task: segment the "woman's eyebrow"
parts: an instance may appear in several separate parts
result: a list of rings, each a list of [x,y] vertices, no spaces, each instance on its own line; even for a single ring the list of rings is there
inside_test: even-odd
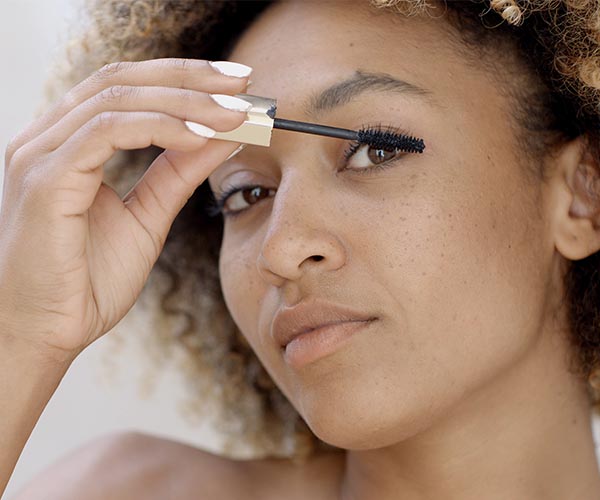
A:
[[[314,93],[308,98],[305,107],[305,114],[316,119],[320,113],[348,103],[356,96],[366,91],[375,92],[396,92],[415,96],[436,107],[443,107],[435,98],[432,92],[409,82],[399,79],[385,73],[373,73],[357,70],[352,77],[335,84],[322,91]]]

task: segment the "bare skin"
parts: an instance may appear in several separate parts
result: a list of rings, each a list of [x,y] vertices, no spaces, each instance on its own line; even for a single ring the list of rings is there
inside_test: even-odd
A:
[[[222,495],[236,499],[252,490],[257,498],[452,500],[587,500],[600,496],[585,384],[568,373],[564,310],[556,313],[565,259],[581,259],[600,249],[600,206],[585,194],[584,173],[597,167],[580,139],[564,145],[548,163],[549,181],[535,184],[523,172],[506,108],[511,104],[498,93],[490,74],[468,65],[457,56],[440,19],[403,19],[373,14],[360,2],[288,2],[273,7],[244,34],[229,59],[254,67],[252,93],[279,99],[278,116],[356,129],[377,122],[406,128],[428,145],[424,155],[405,156],[387,169],[369,176],[336,169],[347,145],[328,138],[274,131],[271,148],[248,147],[228,162],[223,161],[238,145],[185,135],[181,119],[190,96],[175,94],[167,111],[181,120],[162,122],[140,119],[141,136],[126,136],[133,117],[104,120],[77,131],[105,109],[154,110],[150,103],[164,101],[165,92],[94,101],[76,120],[51,128],[87,99],[133,76],[161,75],[160,87],[175,87],[177,69],[144,72],[137,64],[129,73],[99,74],[14,141],[7,155],[9,196],[2,208],[0,271],[3,287],[0,291],[1,352],[14,354],[1,362],[2,397],[14,404],[0,406],[2,463],[4,485],[38,417],[72,359],[119,320],[136,300],[172,220],[190,194],[206,177],[217,194],[225,183],[252,182],[278,192],[226,223],[220,265],[224,296],[235,320],[271,375],[317,436],[348,451],[319,455],[300,468],[285,460],[231,461],[162,440],[136,441],[110,449],[87,475],[102,484],[102,462],[132,467],[151,450],[154,462],[127,471],[113,491],[163,499],[165,491],[148,485],[158,469],[176,482],[183,498],[208,486],[218,492],[237,480],[237,488]],[[376,314],[379,322],[369,335],[357,335],[338,352],[297,369],[288,366],[268,330],[277,309],[316,297]],[[430,90],[433,102],[391,92],[367,92],[334,109],[311,115],[301,108],[312,94],[353,75],[358,70],[402,78]],[[134,148],[153,141],[169,150],[124,204],[104,188],[95,200],[102,165],[116,148]],[[69,249],[90,267],[64,268],[72,260],[40,262],[26,251],[33,235],[46,247],[55,239],[41,240],[45,227],[54,227],[64,242],[80,242]],[[188,78],[198,92],[238,93],[247,82],[228,79],[207,82]],[[211,108],[209,125],[220,130],[234,129],[244,116]],[[39,290],[49,290],[42,305],[19,316],[6,306],[14,296],[29,297],[31,306],[40,304]],[[59,285],[31,282],[51,268],[53,276],[74,276]],[[110,239],[103,227],[117,210],[123,223]],[[75,168],[82,151],[96,152],[84,172]],[[57,184],[70,167],[79,176],[71,188]],[[131,248],[131,242],[143,243],[125,256],[110,252],[111,247]],[[352,157],[352,169],[368,168],[366,155]],[[119,279],[123,282],[109,293],[101,281]],[[63,471],[74,472],[75,460],[65,462]],[[65,247],[55,243],[53,255],[62,255]],[[122,276],[122,268],[139,270],[135,275]],[[200,122],[210,109],[197,108]],[[30,261],[15,268],[16,257]],[[83,485],[72,498],[87,493]]]
[[[50,466],[9,500],[31,500],[42,498],[49,500],[76,500],[85,495],[86,500],[122,499],[143,498],[149,500],[203,498],[258,498],[262,500],[279,499],[284,495],[291,500],[326,500],[334,497],[336,484],[332,479],[339,476],[343,468],[342,453],[326,453],[315,455],[305,465],[296,465],[286,459],[273,458],[249,460],[233,460],[210,453],[182,443],[141,433],[124,432],[99,438],[72,452]]]

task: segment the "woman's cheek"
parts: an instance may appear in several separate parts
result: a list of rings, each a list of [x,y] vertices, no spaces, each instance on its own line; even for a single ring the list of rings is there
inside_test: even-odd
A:
[[[256,256],[251,239],[240,239],[232,237],[225,231],[219,259],[219,270],[221,286],[225,302],[230,313],[236,324],[243,334],[247,336],[252,332],[260,311],[261,293],[258,289],[259,284],[256,264]]]

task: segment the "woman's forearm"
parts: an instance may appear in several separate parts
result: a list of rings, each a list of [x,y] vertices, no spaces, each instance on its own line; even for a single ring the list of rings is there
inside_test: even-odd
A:
[[[21,343],[0,331],[0,498],[4,492],[19,457],[42,412],[58,386],[70,364],[57,362],[40,349]]]

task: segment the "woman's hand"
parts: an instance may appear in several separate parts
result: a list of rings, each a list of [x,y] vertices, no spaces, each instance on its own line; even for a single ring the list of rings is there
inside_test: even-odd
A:
[[[75,87],[55,106],[13,139],[6,152],[3,200],[0,213],[0,336],[46,351],[54,360],[73,360],[84,348],[115,326],[135,303],[162,249],[172,222],[194,191],[239,144],[209,139],[192,132],[183,121],[188,120],[217,131],[231,131],[243,123],[247,112],[224,109],[209,94],[233,95],[244,91],[248,82],[247,76],[226,76],[204,60],[158,59],[149,61],[110,64]],[[153,144],[165,149],[122,200],[103,180],[103,165],[118,150],[143,148]]]

